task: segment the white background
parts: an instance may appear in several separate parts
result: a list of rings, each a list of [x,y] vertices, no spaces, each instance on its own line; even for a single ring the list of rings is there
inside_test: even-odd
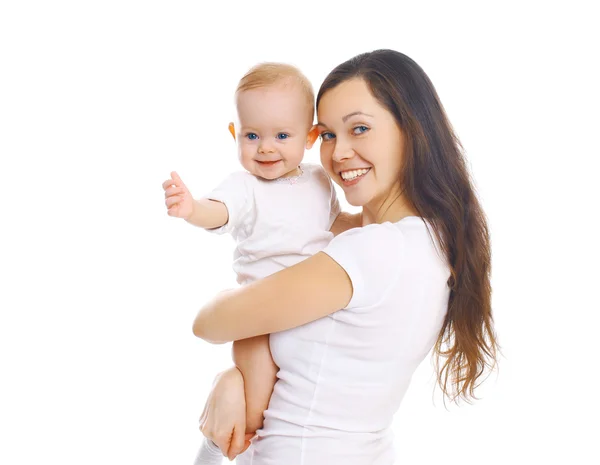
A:
[[[445,409],[434,389],[431,363],[422,364],[394,421],[399,464],[599,463],[598,440],[598,269],[597,184],[599,120],[598,25],[590,2],[379,2],[172,1],[34,2],[12,0],[0,5],[0,197],[2,216],[0,256],[0,464],[191,464],[200,438],[196,423],[215,372],[228,366],[230,345],[212,346],[192,336],[191,325],[198,307],[218,290],[235,285],[231,264],[233,241],[227,237],[215,237],[166,215],[161,183],[175,169],[198,197],[237,166],[234,144],[227,130],[235,85],[247,68],[262,60],[286,61],[301,67],[317,88],[332,67],[359,53],[377,48],[395,48],[414,58],[430,76],[465,147],[484,208],[488,215],[493,241],[493,302],[499,339],[504,349],[499,371],[482,386],[479,403]],[[319,162],[317,146],[306,154],[306,161]]]

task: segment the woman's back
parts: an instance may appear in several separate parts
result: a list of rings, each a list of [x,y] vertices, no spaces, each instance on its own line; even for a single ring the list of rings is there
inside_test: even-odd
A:
[[[351,230],[336,237],[324,251],[343,267],[350,277],[353,287],[353,296],[347,308],[299,327],[271,335],[271,349],[274,360],[280,369],[269,407],[265,414],[265,422],[249,450],[237,459],[240,464],[266,465],[270,464],[303,465],[326,463],[330,465],[379,464],[393,463],[392,439],[389,428],[415,370],[428,353],[437,339],[448,304],[449,290],[447,286],[449,270],[442,255],[438,254],[425,223],[419,217],[408,217],[396,223],[375,224]]]

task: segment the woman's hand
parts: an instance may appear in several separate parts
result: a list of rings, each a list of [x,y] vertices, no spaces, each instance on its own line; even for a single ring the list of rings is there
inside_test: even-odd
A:
[[[235,366],[221,373],[216,377],[210,394],[200,418],[200,430],[208,439],[213,441],[221,450],[224,456],[232,460],[247,449],[250,445],[250,440],[254,435],[245,433],[246,425],[246,408],[243,377],[241,373]]]

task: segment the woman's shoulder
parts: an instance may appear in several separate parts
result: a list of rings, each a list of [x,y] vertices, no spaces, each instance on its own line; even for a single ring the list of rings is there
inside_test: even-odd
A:
[[[347,230],[337,236],[334,240],[343,241],[350,240],[347,238],[353,238],[354,241],[369,241],[373,239],[378,239],[384,241],[389,240],[396,241],[403,240],[404,236],[404,224],[402,224],[407,218],[395,223],[388,222],[380,223],[375,223],[363,226],[355,227]],[[374,246],[375,246],[379,245],[375,242]],[[382,247],[384,244],[378,244]]]
[[[430,223],[421,217],[411,216],[394,223],[388,222],[368,225],[347,230],[334,237],[324,252],[333,251],[337,254],[365,255],[371,261],[381,263],[388,261],[397,261],[399,257],[407,258],[412,257],[416,258],[435,249],[440,251]],[[405,254],[406,250],[410,250],[410,254]]]
[[[404,254],[405,238],[402,230],[391,223],[384,223],[380,224],[372,224],[347,230],[334,237],[323,251],[338,261],[355,262],[366,268],[379,267],[385,268],[385,262],[395,263]]]
[[[346,308],[370,307],[384,295],[396,281],[405,255],[405,244],[403,232],[391,223],[384,223],[380,224],[373,224],[348,230],[335,237],[323,251],[327,255],[335,261],[346,273],[352,284],[352,297]]]
[[[412,282],[438,275],[444,277],[447,272],[442,256],[437,253],[434,246],[434,236],[431,232],[429,222],[419,217],[408,217],[394,223],[389,222],[378,224],[373,224],[348,230],[335,237],[323,251],[341,266],[349,276],[353,286],[353,297],[348,307],[368,307],[381,300],[381,296],[388,295],[389,291],[400,283],[405,287],[407,282]]]

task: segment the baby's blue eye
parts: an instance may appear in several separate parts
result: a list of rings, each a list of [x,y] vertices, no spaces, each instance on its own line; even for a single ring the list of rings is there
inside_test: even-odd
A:
[[[361,125],[353,128],[353,132],[355,135],[359,135],[367,131],[368,131],[369,128],[363,125]]]
[[[258,138],[257,134],[253,133],[249,133],[245,136],[250,140],[254,140],[258,139]]]
[[[288,138],[289,136],[289,134],[284,133],[280,133],[278,134],[277,135],[277,139],[282,140],[284,140]]]
[[[322,141],[327,141],[332,139],[335,138],[335,135],[330,132],[322,132],[320,135]]]

